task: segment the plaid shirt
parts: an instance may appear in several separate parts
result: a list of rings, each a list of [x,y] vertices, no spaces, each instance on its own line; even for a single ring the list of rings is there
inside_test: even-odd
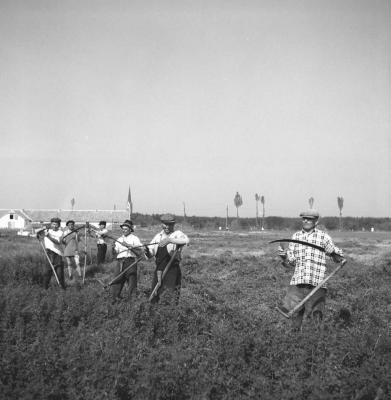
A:
[[[342,251],[334,245],[330,236],[325,232],[315,228],[312,232],[300,231],[296,232],[292,237],[292,239],[304,241],[320,246],[326,250],[325,253],[316,249],[305,245],[294,243],[290,243],[287,255],[289,263],[295,265],[295,269],[294,274],[289,285],[308,284],[316,286],[324,279],[326,271],[326,255],[331,255],[331,253],[335,252],[343,257]]]

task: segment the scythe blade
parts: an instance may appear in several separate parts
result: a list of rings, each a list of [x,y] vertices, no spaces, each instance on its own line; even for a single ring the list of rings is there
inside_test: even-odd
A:
[[[312,243],[304,241],[293,239],[279,239],[271,241],[270,240],[269,244],[283,242],[290,242],[305,245],[314,248],[323,252],[326,252],[326,250],[322,247]]]

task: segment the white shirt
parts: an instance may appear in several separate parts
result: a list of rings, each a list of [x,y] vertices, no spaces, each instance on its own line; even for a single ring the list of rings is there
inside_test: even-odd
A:
[[[104,228],[96,231],[95,231],[97,238],[97,244],[105,244],[106,242],[105,238],[101,237],[108,234],[108,230],[105,228]]]
[[[129,236],[121,236],[115,243],[115,250],[118,254],[117,255],[117,259],[124,258],[133,257],[134,259],[135,255],[135,254],[129,250],[126,246],[125,246],[120,243],[125,243],[130,246],[133,247],[139,247],[140,245],[140,250],[142,245],[142,244],[138,237],[132,234],[127,235]]]
[[[189,238],[182,232],[178,230],[177,230],[173,232],[168,235],[162,230],[161,232],[156,235],[155,236],[150,243],[157,243],[157,244],[152,245],[148,245],[150,252],[155,257],[158,249],[158,244],[159,243],[164,239],[168,237],[172,238],[173,239],[179,239],[184,240],[186,245],[189,243]],[[175,250],[177,246],[176,244],[170,243],[167,246],[167,250],[169,254],[172,254]],[[181,247],[180,252],[183,251]]]
[[[62,249],[61,245],[53,243],[46,235],[44,238],[44,242],[45,248],[52,251],[57,254],[61,256],[63,256]],[[54,229],[49,229],[48,231],[48,235],[57,240],[61,243],[62,238],[64,234],[62,230],[60,229],[56,231],[52,230]]]

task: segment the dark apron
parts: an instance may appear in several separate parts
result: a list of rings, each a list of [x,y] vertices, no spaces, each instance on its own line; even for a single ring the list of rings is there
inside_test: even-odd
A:
[[[158,294],[153,298],[152,302],[155,303],[159,301],[160,294],[166,289],[170,289],[174,291],[174,299],[177,304],[179,300],[179,296],[181,285],[181,272],[178,259],[175,259],[172,263],[164,279],[163,279],[161,288],[158,290]],[[155,259],[156,265],[156,269],[154,273],[152,284],[152,291],[157,283],[157,271],[163,271],[169,262],[171,258],[171,256],[167,249],[167,246],[163,247],[159,247],[156,254]]]
[[[160,271],[163,271],[170,260],[171,259],[171,255],[169,253],[166,246],[162,247],[158,247],[158,249],[155,257],[156,261],[156,269]],[[172,265],[176,263],[176,260],[174,260]]]

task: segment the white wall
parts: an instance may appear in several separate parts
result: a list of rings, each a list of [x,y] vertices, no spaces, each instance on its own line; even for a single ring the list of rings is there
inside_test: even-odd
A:
[[[15,213],[8,213],[6,214],[0,218],[0,229],[21,229],[25,227],[25,219],[23,218],[19,215]],[[13,218],[10,217],[13,216]]]

